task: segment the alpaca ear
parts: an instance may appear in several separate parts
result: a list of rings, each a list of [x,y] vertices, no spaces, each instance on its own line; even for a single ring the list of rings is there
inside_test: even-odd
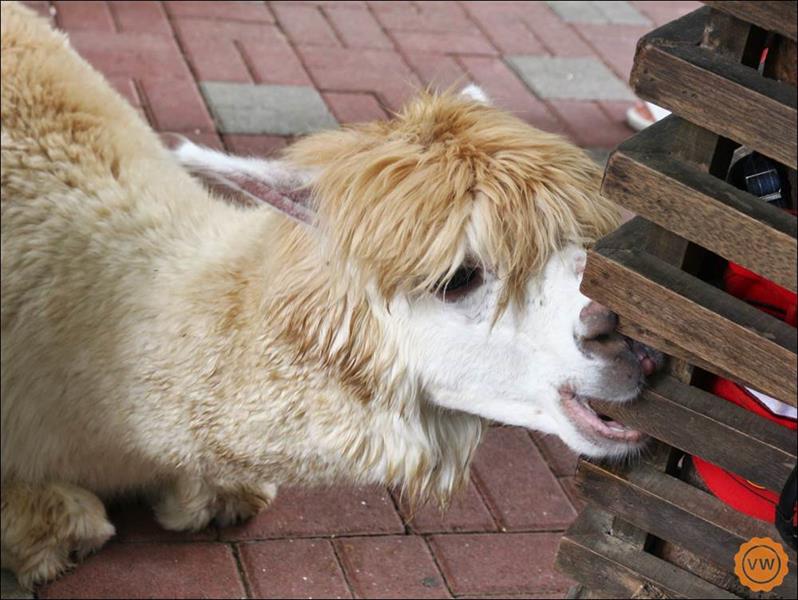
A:
[[[208,187],[237,203],[247,206],[267,205],[292,219],[307,225],[313,225],[317,217],[310,203],[309,174],[290,167],[282,161],[233,156],[205,147],[198,146],[181,136],[177,146],[172,151],[173,155],[186,170],[198,178]]]
[[[492,106],[492,101],[482,88],[473,83],[466,86],[460,93],[460,95],[471,100],[490,106]]]

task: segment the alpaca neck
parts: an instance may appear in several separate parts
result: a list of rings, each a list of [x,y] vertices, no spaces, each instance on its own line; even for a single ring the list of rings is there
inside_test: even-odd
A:
[[[284,384],[293,403],[284,406],[280,417],[305,433],[309,451],[321,461],[306,476],[316,483],[321,472],[329,481],[343,479],[397,486],[411,499],[436,498],[443,501],[466,480],[472,454],[481,436],[482,420],[477,417],[432,406],[425,397],[418,381],[407,371],[393,342],[386,335],[360,283],[347,280],[349,275],[332,270],[319,246],[317,231],[283,220],[277,224],[265,221],[261,251],[268,258],[265,268],[247,278],[254,292],[231,297],[250,297],[249,309],[262,331],[270,331],[264,352],[271,353],[279,347],[281,370],[289,374]],[[300,458],[304,465],[314,464],[307,453]]]

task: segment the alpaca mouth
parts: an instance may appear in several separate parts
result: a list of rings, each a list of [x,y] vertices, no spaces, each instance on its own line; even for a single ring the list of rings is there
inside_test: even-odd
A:
[[[590,404],[590,399],[571,393],[563,394],[562,401],[566,414],[579,431],[588,438],[599,441],[607,440],[632,444],[638,442],[644,438],[645,434],[640,431],[630,428],[595,410]]]

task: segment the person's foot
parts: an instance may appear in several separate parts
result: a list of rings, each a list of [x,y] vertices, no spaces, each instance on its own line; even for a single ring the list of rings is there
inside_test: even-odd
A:
[[[640,131],[671,114],[670,111],[648,102],[639,102],[628,109],[626,115],[629,126],[636,131]]]

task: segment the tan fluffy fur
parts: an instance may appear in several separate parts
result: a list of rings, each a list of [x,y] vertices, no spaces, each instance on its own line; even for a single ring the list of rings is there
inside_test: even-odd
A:
[[[617,207],[597,197],[600,172],[582,151],[555,135],[532,129],[508,113],[474,102],[465,102],[455,96],[422,94],[393,119],[316,134],[288,148],[287,157],[296,164],[322,169],[315,187],[322,202],[319,209],[335,245],[335,257],[357,261],[376,277],[383,295],[388,299],[396,293],[426,290],[461,263],[468,225],[476,209],[485,213],[477,221],[486,226],[476,234],[471,253],[506,281],[504,308],[510,299],[521,303],[528,280],[541,269],[551,254],[569,241],[585,244],[618,226]]]
[[[318,231],[289,222],[267,209],[242,211],[215,198],[176,164],[147,125],[45,22],[20,5],[2,3],[2,563],[13,568],[26,586],[53,576],[68,566],[70,550],[85,552],[100,546],[113,532],[98,498],[136,490],[152,491],[160,523],[173,528],[202,528],[214,515],[227,522],[265,507],[283,483],[322,484],[337,480],[395,485],[417,500],[433,496],[443,501],[464,481],[482,429],[481,418],[432,406],[398,362],[394,343],[380,334],[378,314],[395,294],[421,294],[469,255],[505,279],[503,307],[522,298],[525,283],[564,242],[592,240],[617,224],[615,209],[597,197],[598,172],[584,154],[558,137],[542,133],[497,110],[447,96],[423,95],[391,121],[316,134],[288,149],[286,159],[319,172],[314,188],[321,225]]]

